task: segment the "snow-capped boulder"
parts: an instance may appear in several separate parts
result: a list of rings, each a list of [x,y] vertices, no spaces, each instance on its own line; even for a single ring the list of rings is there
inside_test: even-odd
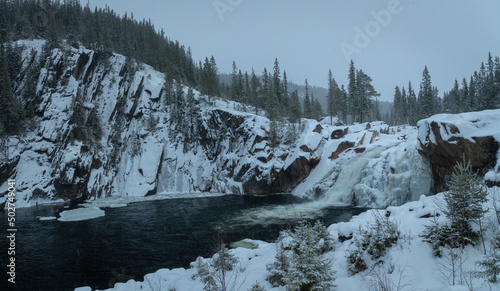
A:
[[[500,110],[486,110],[486,111],[456,114],[439,114],[423,120],[419,121],[418,126],[419,131],[418,135],[419,149],[419,153],[431,163],[435,184],[440,189],[444,189],[454,166],[465,158],[466,161],[470,161],[473,168],[479,171],[483,175],[491,169],[496,168],[493,172],[498,174],[498,154],[500,138]]]

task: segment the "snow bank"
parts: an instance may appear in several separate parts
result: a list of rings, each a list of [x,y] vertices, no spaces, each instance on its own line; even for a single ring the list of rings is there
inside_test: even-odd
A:
[[[104,216],[105,212],[99,208],[97,207],[89,207],[87,208],[81,208],[70,210],[64,211],[60,213],[60,218],[58,218],[59,221],[68,222],[80,221],[93,219]]]
[[[440,123],[445,125],[440,132],[443,140],[449,140],[453,137],[459,137],[468,139],[473,142],[475,141],[471,137],[493,136],[498,141],[500,141],[500,109],[494,110],[486,110],[478,112],[470,112],[458,114],[440,114],[434,115],[426,119],[420,120],[418,123],[418,127],[430,126],[428,125],[433,122]],[[421,130],[419,134],[419,139],[424,142],[425,139],[425,131]],[[454,130],[453,126],[458,129],[458,131]]]

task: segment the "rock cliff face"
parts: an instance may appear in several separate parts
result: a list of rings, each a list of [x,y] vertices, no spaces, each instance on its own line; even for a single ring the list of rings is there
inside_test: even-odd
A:
[[[434,180],[439,190],[444,190],[452,172],[453,167],[464,159],[471,162],[472,167],[483,175],[486,175],[487,184],[495,186],[499,160],[498,155],[500,136],[500,110],[490,110],[479,112],[458,114],[458,115],[439,114],[427,119],[422,120],[418,123],[419,131],[419,153],[431,163]]]
[[[163,75],[146,65],[135,63],[118,54],[106,55],[82,48],[53,49],[46,58],[42,56],[42,40],[18,42],[23,48],[23,66],[16,82],[16,95],[22,96],[31,78],[35,80],[34,116],[22,136],[11,136],[5,140],[6,154],[0,158],[0,196],[7,193],[7,178],[16,179],[18,207],[56,200],[80,200],[111,196],[143,196],[164,193],[209,192],[260,194],[290,192],[303,180],[318,163],[317,147],[322,139],[327,139],[329,133],[317,134],[318,143],[306,151],[301,150],[301,146],[312,146],[306,142],[291,144],[280,143],[272,148],[269,139],[269,119],[245,112],[243,105],[215,98],[211,100],[195,91],[188,97],[188,87],[172,88],[172,92],[187,100],[182,107],[169,104]],[[316,121],[304,121],[303,130],[309,132],[321,127]],[[278,135],[284,140],[288,129],[284,128]],[[29,70],[38,64],[42,64],[34,74]]]

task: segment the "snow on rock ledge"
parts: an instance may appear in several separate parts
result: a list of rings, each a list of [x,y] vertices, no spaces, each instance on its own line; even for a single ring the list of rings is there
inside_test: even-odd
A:
[[[418,126],[419,131],[418,135],[419,149],[419,153],[432,164],[433,177],[437,187],[441,190],[446,188],[446,183],[449,179],[450,173],[457,162],[461,162],[464,158],[470,161],[473,168],[480,171],[483,175],[489,170],[494,168],[488,177],[496,177],[499,169],[499,162],[498,153],[500,138],[500,110],[486,110],[486,111],[457,114],[439,114],[423,120],[419,121]]]

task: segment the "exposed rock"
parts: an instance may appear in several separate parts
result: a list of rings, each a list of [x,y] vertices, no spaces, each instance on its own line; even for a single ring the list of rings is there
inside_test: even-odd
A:
[[[331,139],[339,139],[343,137],[344,137],[344,131],[340,129],[336,129],[338,130],[334,130],[331,135]]]
[[[363,137],[361,139],[358,143],[357,146],[363,145],[364,144],[364,140],[366,136],[366,133],[364,133]]]
[[[357,153],[362,153],[367,149],[363,147],[356,147],[358,148],[354,148],[354,151]]]
[[[300,145],[300,149],[305,152],[311,152],[312,150],[306,145],[302,145],[301,147]]]
[[[500,181],[497,181],[485,180],[486,185],[489,187],[500,187]]]
[[[375,138],[379,137],[379,133],[378,131],[374,131],[370,140],[370,144],[372,144],[374,142]]]
[[[474,170],[484,175],[486,171],[497,163],[497,154],[499,147],[499,142],[492,136],[463,136],[459,127],[452,123],[441,121],[436,116],[436,120],[423,120],[419,122],[419,154],[429,161],[432,167],[433,177],[438,190],[445,190],[454,166],[459,162],[465,160],[470,162]],[[461,124],[465,121],[460,120]],[[470,135],[474,134],[472,130]],[[472,124],[467,125],[472,127]]]
[[[354,147],[355,143],[353,142],[347,141],[343,141],[345,142],[340,143],[335,152],[333,152],[329,158],[329,159],[333,160],[338,158],[340,154],[350,148]]]
[[[339,139],[345,136],[348,132],[348,128],[343,129],[345,130],[340,129],[334,130],[332,133],[330,138],[333,139]]]
[[[322,124],[317,124],[314,130],[312,131],[320,134],[321,134],[321,133],[323,129],[324,128],[320,125]]]
[[[302,156],[295,160],[290,166],[283,170],[279,172],[271,185],[271,193],[288,193],[292,190],[301,182],[308,177],[312,169],[316,167],[319,162],[319,159],[311,159],[309,160]]]

